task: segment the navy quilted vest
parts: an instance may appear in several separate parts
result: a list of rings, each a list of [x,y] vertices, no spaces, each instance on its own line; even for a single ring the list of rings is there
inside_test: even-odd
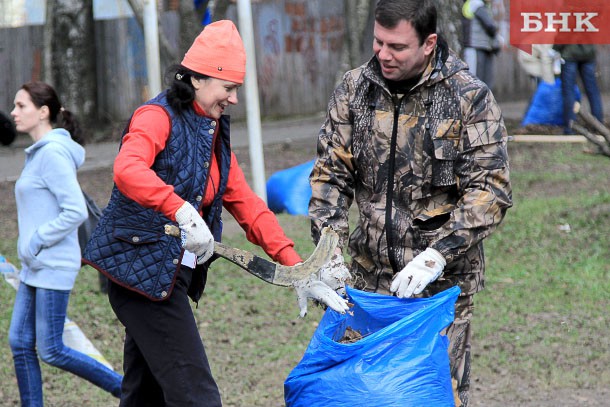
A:
[[[88,243],[83,256],[85,262],[98,270],[117,283],[142,294],[153,300],[161,300],[170,297],[183,254],[179,238],[168,236],[163,232],[166,224],[178,225],[163,214],[152,209],[144,207],[122,194],[115,185],[109,203]],[[221,177],[220,185],[214,186],[216,192],[212,205],[203,209],[204,217],[216,241],[220,241],[222,229],[222,197],[226,188],[231,158],[229,131],[229,117],[223,116],[219,121],[197,115],[191,108],[177,115],[168,104],[164,92],[147,103],[159,105],[166,110],[171,120],[171,132],[165,148],[156,158],[152,168],[165,183],[173,186],[176,193],[197,208],[201,207],[209,171],[213,142],[215,142]],[[196,268],[188,295],[195,301],[199,299],[204,288],[208,264]]]

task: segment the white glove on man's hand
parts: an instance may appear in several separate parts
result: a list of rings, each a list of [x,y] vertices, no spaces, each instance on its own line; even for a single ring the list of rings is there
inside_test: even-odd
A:
[[[390,291],[395,292],[399,298],[407,298],[421,293],[429,283],[436,280],[441,274],[446,265],[446,261],[440,252],[432,248],[428,248],[418,255],[410,262],[395,276],[391,285]]]
[[[334,290],[322,281],[318,280],[314,273],[310,277],[305,279],[294,282],[293,285],[296,291],[298,303],[300,310],[300,317],[304,317],[307,313],[307,302],[308,298],[316,300],[326,305],[336,311],[343,314],[349,310],[347,300],[338,295]]]
[[[186,202],[176,211],[175,216],[181,230],[182,246],[187,250],[193,253],[197,256],[197,264],[203,264],[213,255],[214,249],[214,239],[208,227],[196,209],[190,203]]]
[[[319,271],[319,279],[340,295],[343,296],[346,294],[345,287],[346,283],[351,280],[351,274],[345,265],[344,258],[341,253],[336,253],[327,264],[324,265]]]

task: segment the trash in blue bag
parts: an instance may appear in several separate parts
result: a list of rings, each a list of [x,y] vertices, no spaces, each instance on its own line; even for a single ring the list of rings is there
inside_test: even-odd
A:
[[[539,84],[524,118],[521,124],[523,126],[531,124],[564,126],[563,111],[563,100],[561,88],[561,79],[557,78],[553,85],[542,80]],[[581,101],[581,94],[577,85],[575,85],[575,101]]]
[[[454,287],[429,298],[404,299],[361,291],[347,287],[347,293],[353,306],[351,312],[342,315],[328,308],[321,320],[300,362],[290,373],[284,383],[284,394],[287,407],[368,407],[372,406],[395,407],[437,407],[454,406],[448,355],[448,338],[439,333],[454,320],[454,304],[460,292],[459,287]],[[345,343],[341,340],[348,330],[357,332],[363,337],[355,342]]]
[[[268,179],[266,186],[268,207],[275,213],[287,212],[292,215],[307,215],[309,202],[312,194],[311,187],[309,183],[309,176],[313,168],[315,159],[310,161],[275,173]]]

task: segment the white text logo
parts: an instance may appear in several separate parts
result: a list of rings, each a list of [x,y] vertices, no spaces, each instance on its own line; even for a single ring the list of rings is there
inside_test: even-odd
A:
[[[529,13],[521,13],[523,20],[522,32],[597,32],[600,30],[590,21],[599,14],[595,12],[562,12],[558,13],[552,12],[538,13],[540,12],[531,12]]]

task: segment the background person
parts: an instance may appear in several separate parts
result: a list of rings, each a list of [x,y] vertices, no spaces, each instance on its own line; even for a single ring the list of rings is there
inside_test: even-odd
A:
[[[554,87],[556,77],[561,74],[561,55],[554,49],[552,44],[532,44],[531,52],[529,53],[519,49],[517,55],[519,64],[524,71],[533,83],[536,90],[542,81]],[[530,99],[524,113],[525,118],[534,100],[535,92]]]
[[[503,41],[498,34],[498,25],[494,19],[490,4],[491,0],[467,0],[464,4],[462,9],[463,19],[462,18],[463,40],[464,49],[463,52],[464,60],[468,65],[471,72],[484,82],[493,90],[495,80],[494,67],[494,60],[502,45]]]
[[[576,100],[576,95],[575,86],[577,83],[577,76],[579,76],[582,82],[592,115],[600,122],[604,124],[602,99],[596,77],[596,49],[595,45],[589,44],[569,44],[565,45],[554,45],[554,49],[560,53],[564,62],[561,69],[562,93],[564,125],[564,134],[573,134],[572,124],[576,117],[574,110],[574,104]]]
[[[8,146],[14,141],[17,135],[14,124],[10,117],[9,117],[0,111],[0,144],[4,146]]]
[[[561,71],[561,57],[559,53],[553,49],[553,44],[532,44],[531,54],[522,50],[518,50],[518,63],[528,76],[532,78],[536,85],[543,81],[550,84],[554,84],[556,75],[559,75]]]
[[[310,178],[312,189],[309,211],[312,222],[312,236],[317,242],[322,227],[329,226],[339,233],[341,247],[349,251],[352,260],[349,267],[355,287],[366,291],[402,297],[430,296],[456,285],[462,289],[456,304],[454,321],[447,329],[451,375],[463,406],[468,405],[470,384],[471,320],[474,307],[473,295],[484,288],[484,261],[482,241],[494,231],[512,204],[507,148],[507,135],[500,109],[489,88],[473,75],[466,66],[436,33],[437,12],[432,0],[382,0],[376,5],[373,50],[375,55],[365,64],[346,73],[330,98],[326,119],[319,133],[316,160]],[[353,231],[349,235],[349,211],[354,200],[358,209],[358,217]]]
[[[116,396],[120,397],[121,376],[93,358],[65,346],[62,339],[69,297],[81,265],[81,253],[77,236],[77,229],[87,216],[87,209],[75,172],[84,162],[85,156],[79,126],[74,116],[62,107],[54,89],[46,83],[32,82],[23,85],[16,94],[12,114],[18,132],[27,133],[35,143],[26,149],[25,167],[15,185],[15,194],[18,216],[18,254],[22,267],[9,332],[9,341],[13,357],[22,406],[43,406],[42,376],[38,356],[46,363],[80,376]]]
[[[121,406],[221,406],[221,400],[188,299],[198,302],[204,289],[215,240],[220,241],[222,229],[221,213],[224,207],[243,228],[249,241],[260,246],[275,261],[288,266],[301,262],[292,241],[286,237],[274,215],[248,185],[230,146],[229,117],[224,115],[225,108],[238,103],[237,92],[244,79],[246,55],[239,33],[231,21],[221,20],[206,26],[187,52],[180,66],[173,70],[170,87],[135,111],[122,138],[121,147],[114,164],[114,186],[109,202],[85,251],[85,261],[109,277],[108,295],[111,306],[125,328],[124,371]],[[312,280],[295,286],[302,307],[302,298],[315,298],[343,313],[347,308],[346,302],[322,281]],[[167,224],[178,225],[182,233],[182,240],[163,233]]]

